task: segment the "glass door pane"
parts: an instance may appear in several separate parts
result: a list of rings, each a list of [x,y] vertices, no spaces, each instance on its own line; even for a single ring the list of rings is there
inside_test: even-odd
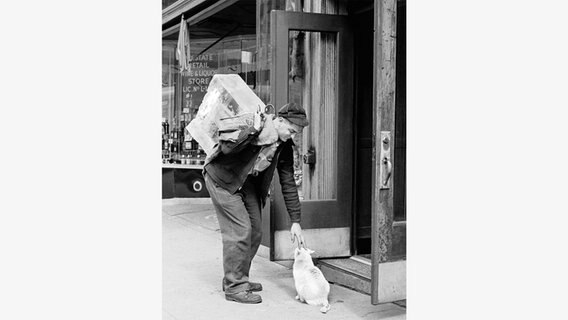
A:
[[[337,152],[338,133],[337,78],[337,33],[329,32],[295,31],[290,30],[289,37],[288,101],[298,103],[306,109],[310,124],[303,132],[295,137],[294,142],[296,146],[294,151],[296,180],[298,185],[299,195],[302,200],[320,200],[337,198]],[[315,154],[315,163],[309,164],[304,163],[303,156],[312,150]]]

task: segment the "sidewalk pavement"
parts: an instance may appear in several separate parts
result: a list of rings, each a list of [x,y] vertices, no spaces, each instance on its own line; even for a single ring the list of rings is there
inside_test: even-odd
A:
[[[229,319],[233,320],[246,319],[378,319],[399,320],[406,319],[406,309],[391,303],[372,306],[370,296],[331,283],[330,297],[331,310],[326,314],[321,313],[318,306],[310,306],[294,299],[296,294],[291,268],[264,258],[257,255],[253,261],[250,274],[253,281],[262,283],[264,289],[260,294],[263,300],[261,304],[249,305],[226,301],[221,288],[222,270],[222,252],[221,237],[215,212],[209,198],[162,199],[163,296],[162,300],[163,320],[216,319]]]

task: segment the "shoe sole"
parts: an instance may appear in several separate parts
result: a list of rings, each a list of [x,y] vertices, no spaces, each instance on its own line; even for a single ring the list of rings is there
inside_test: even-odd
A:
[[[261,299],[258,301],[245,301],[239,300],[235,298],[230,298],[232,297],[225,296],[226,300],[231,301],[232,301],[245,304],[257,304],[262,302],[262,299]]]

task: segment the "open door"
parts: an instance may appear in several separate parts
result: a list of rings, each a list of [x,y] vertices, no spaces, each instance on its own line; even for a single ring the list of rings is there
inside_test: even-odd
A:
[[[307,246],[314,251],[314,258],[351,256],[353,165],[353,55],[352,36],[346,16],[280,11],[271,11],[272,66],[271,75],[271,102],[277,109],[289,102],[296,102],[306,109],[310,125],[294,139],[295,172],[302,208],[301,224]],[[271,246],[270,255],[272,260],[293,259],[293,247],[289,235],[290,221],[280,190],[277,173],[274,175],[271,193],[270,218]]]
[[[383,303],[406,299],[406,239],[405,170],[406,126],[405,121],[406,95],[405,23],[406,1],[386,0],[375,0],[375,24],[377,32],[375,32],[375,68],[373,107],[373,135],[376,141],[374,145],[373,156],[372,232],[371,275],[371,296],[373,304]]]

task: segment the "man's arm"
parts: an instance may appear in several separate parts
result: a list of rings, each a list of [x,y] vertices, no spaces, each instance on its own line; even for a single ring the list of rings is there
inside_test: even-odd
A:
[[[301,219],[301,206],[299,200],[296,183],[294,178],[293,155],[292,143],[286,142],[279,156],[277,167],[284,201],[292,223],[296,222],[299,223]]]
[[[279,175],[282,193],[284,198],[285,205],[289,214],[292,223],[290,231],[291,241],[298,240],[297,247],[304,247],[306,246],[304,238],[302,234],[302,229],[300,225],[301,215],[301,206],[297,190],[294,174],[293,155],[292,142],[290,141],[285,143],[279,157],[277,167]]]

